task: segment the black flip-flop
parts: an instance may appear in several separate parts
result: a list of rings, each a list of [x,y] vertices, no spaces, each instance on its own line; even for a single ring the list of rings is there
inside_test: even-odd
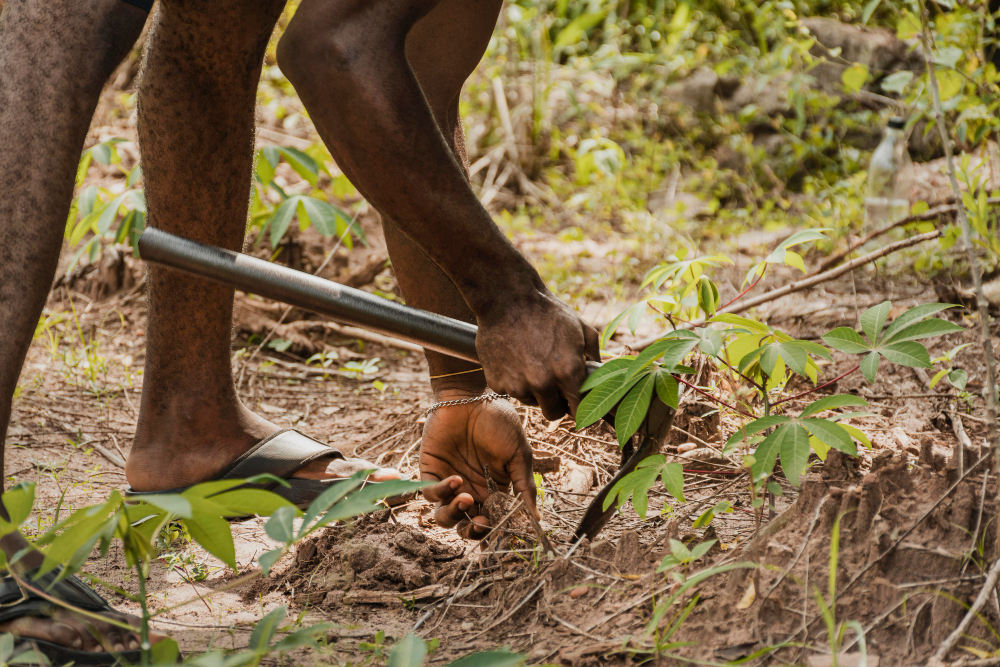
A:
[[[323,458],[346,458],[342,453],[294,429],[283,429],[261,441],[209,481],[232,479],[244,479],[267,473],[286,480],[288,487],[276,482],[254,486],[272,491],[302,509],[307,508],[318,496],[331,487],[347,482],[347,478],[322,480],[317,480],[292,477],[296,472],[310,463]],[[144,496],[181,493],[192,487],[177,488],[157,491],[136,491],[130,488],[125,489],[125,497],[140,499]],[[379,484],[379,482],[367,482],[367,484]]]
[[[82,651],[43,640],[16,637],[15,653],[32,648],[47,658],[52,665],[66,665],[71,663],[75,666],[92,667],[113,667],[129,664],[139,664],[142,653],[138,650],[129,650],[119,653]],[[73,575],[53,584],[59,573],[57,569],[34,579],[29,573],[23,577],[31,586],[44,591],[52,597],[79,609],[96,613],[105,613],[113,610],[106,600]],[[0,624],[24,617],[50,618],[59,606],[42,597],[29,588],[23,588],[10,574],[0,578]]]

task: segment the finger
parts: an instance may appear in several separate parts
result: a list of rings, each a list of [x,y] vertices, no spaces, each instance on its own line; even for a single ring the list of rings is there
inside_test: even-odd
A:
[[[558,376],[558,384],[559,392],[566,402],[569,408],[569,412],[575,416],[580,400],[580,388],[586,379],[587,371],[585,364],[581,363],[574,364],[572,368],[568,369],[563,373]]]
[[[457,475],[453,475],[438,483],[421,489],[425,497],[432,502],[447,504],[452,502],[457,491],[461,486],[463,481],[461,476]],[[431,473],[422,473],[421,478],[426,481],[434,481],[438,479]]]
[[[552,383],[535,390],[534,394],[545,418],[551,421],[555,421],[565,415],[568,409],[569,405],[566,398],[561,394],[556,383]]]
[[[511,476],[515,496],[523,499],[526,505],[536,518],[540,518],[536,503],[537,493],[532,467],[532,455],[530,447],[522,448],[523,455],[513,458],[508,465],[508,469]]]
[[[479,540],[486,536],[490,530],[488,519],[484,516],[476,516],[471,519],[465,519],[456,526],[456,531],[463,539]]]
[[[537,400],[534,394],[528,389],[527,385],[523,385],[513,391],[509,390],[504,393],[514,398],[524,405],[533,406],[537,406],[538,404]]]
[[[600,353],[600,336],[597,330],[593,327],[586,323],[581,321],[584,338],[584,349],[586,358],[592,361],[600,362],[601,358]]]
[[[465,493],[461,493],[449,503],[440,505],[436,510],[435,515],[435,519],[438,524],[445,527],[450,527],[454,526],[470,515],[474,515],[478,514],[478,509],[474,509],[476,504],[471,494]]]

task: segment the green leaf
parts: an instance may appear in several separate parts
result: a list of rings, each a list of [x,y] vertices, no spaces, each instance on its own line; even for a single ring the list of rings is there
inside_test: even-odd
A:
[[[272,149],[270,152],[265,148],[257,151],[255,166],[255,173],[259,181],[266,186],[270,184],[275,174],[275,168],[277,164],[277,151]],[[273,162],[267,157],[270,155],[275,157]]]
[[[734,445],[751,436],[762,431],[790,421],[789,417],[778,415],[772,415],[757,419],[749,423],[734,433],[726,443],[726,447]]]
[[[609,380],[616,376],[623,376],[628,372],[635,357],[622,357],[604,363],[587,376],[580,388],[581,393],[589,391],[600,384]]]
[[[875,10],[876,10],[881,3],[882,0],[870,0],[865,6],[862,13],[862,25],[867,25],[867,24]]]
[[[742,327],[752,332],[767,334],[771,332],[770,328],[766,325],[760,322],[747,318],[731,314],[719,314],[709,320],[711,322],[720,322],[729,324],[735,327]]]
[[[273,211],[265,224],[265,228],[270,227],[271,242],[272,246],[277,246],[280,241],[288,230],[291,221],[296,212],[299,201],[298,195],[285,200],[277,207]]]
[[[348,478],[326,489],[315,499],[311,503],[304,515],[298,539],[302,538],[315,519],[326,512],[336,503],[343,499],[346,495],[360,487],[365,481],[369,473],[366,469],[356,472]]]
[[[871,449],[872,445],[870,439],[861,431],[857,428],[848,424],[840,424],[840,426],[846,430],[854,439],[864,444],[867,448]]]
[[[412,633],[410,633],[397,643],[390,654],[387,667],[421,667],[423,664],[427,655],[427,645],[424,640]]]
[[[825,411],[843,407],[860,407],[867,406],[868,402],[861,397],[848,394],[838,394],[821,398],[811,403],[800,413],[799,417],[802,418]]]
[[[294,171],[314,187],[317,185],[319,168],[315,160],[307,154],[300,150],[292,147],[279,147],[278,150]]]
[[[874,382],[877,374],[880,359],[880,355],[878,351],[873,351],[864,357],[860,364],[860,369],[865,378],[870,382]]]
[[[285,551],[281,548],[277,548],[263,553],[258,557],[258,562],[265,577],[269,576],[269,572],[281,557]]]
[[[216,506],[218,513],[208,507],[215,504],[202,499],[194,504],[193,518],[183,520],[193,540],[233,569],[237,569],[234,544],[229,523],[222,515],[225,511]]]
[[[806,468],[811,450],[809,443],[809,435],[804,427],[793,424],[780,427],[775,433],[779,438],[778,443],[783,470],[789,481],[795,486],[799,486],[802,473]]]
[[[192,516],[193,509],[190,501],[181,495],[175,494],[154,494],[141,496],[142,503],[143,502],[171,513],[183,519],[190,519]]]
[[[907,86],[913,78],[913,72],[904,70],[893,73],[883,78],[880,83],[880,87],[886,92],[895,93],[899,95],[903,95]]]
[[[840,424],[825,419],[809,418],[801,421],[802,425],[817,439],[828,446],[853,456],[857,456],[857,450],[849,432]]]
[[[928,389],[934,389],[939,382],[944,377],[949,374],[949,369],[945,368],[940,370],[933,376],[928,385]]]
[[[868,67],[861,63],[855,63],[844,70],[841,76],[842,82],[846,93],[851,94],[858,92],[863,86],[868,79],[869,75]]]
[[[968,379],[968,375],[966,371],[962,369],[952,369],[947,376],[950,384],[960,391],[965,391]]]
[[[553,48],[560,49],[573,45],[586,38],[588,31],[595,27],[605,19],[606,12],[600,11],[580,14],[561,30],[553,44]]]
[[[780,441],[779,434],[781,429],[779,428],[766,437],[757,447],[753,453],[754,462],[751,468],[752,473],[755,480],[763,474],[770,475],[774,468],[778,455]]]
[[[886,328],[885,335],[885,340],[889,339],[898,331],[911,324],[925,319],[930,316],[947,309],[959,307],[955,304],[932,303],[934,304],[923,304],[915,307],[901,314]]]
[[[656,394],[663,403],[676,410],[679,406],[679,383],[675,377],[670,373],[661,369],[657,369],[654,373]]]
[[[705,555],[718,540],[713,539],[698,544],[690,551],[691,555],[691,561],[696,561]]]
[[[879,352],[890,362],[909,367],[918,367],[929,368],[932,366],[928,352],[925,346],[920,343],[909,341],[895,343],[879,348]]]
[[[891,302],[887,300],[878,305],[868,309],[861,315],[860,321],[862,329],[872,343],[877,345],[879,336],[882,331],[891,308]]]
[[[505,651],[486,651],[467,655],[450,663],[445,667],[519,667],[526,662],[527,657],[519,654],[516,654]]]
[[[588,392],[581,401],[578,407],[576,417],[577,430],[582,429],[596,422],[605,416],[621,399],[638,380],[637,378],[628,383],[624,382],[624,375],[620,379],[616,377],[602,383]]]
[[[849,354],[858,354],[868,352],[871,348],[859,334],[854,330],[848,327],[839,327],[822,336],[822,340],[835,350]]]
[[[284,606],[280,606],[263,616],[259,622],[254,626],[249,639],[249,648],[253,651],[259,654],[265,653],[268,649],[281,623],[287,615],[287,608]]]
[[[931,319],[918,322],[897,331],[891,336],[885,336],[883,340],[883,345],[899,342],[916,340],[929,337],[964,331],[964,328],[958,325],[942,319]]]
[[[683,490],[684,483],[683,468],[683,464],[678,462],[664,464],[661,473],[661,479],[665,486],[668,493],[679,502],[685,502]]]
[[[298,512],[294,506],[288,505],[276,509],[271,516],[265,525],[265,531],[267,535],[278,542],[288,545],[291,544],[295,537],[294,526],[294,521],[298,514]]]
[[[642,376],[621,402],[617,410],[615,418],[615,428],[619,445],[623,447],[640,427],[647,414],[654,390],[655,376],[652,372]]]
[[[20,526],[30,515],[34,503],[36,486],[34,482],[19,481],[2,495],[2,502],[6,510],[10,524],[14,527]]]

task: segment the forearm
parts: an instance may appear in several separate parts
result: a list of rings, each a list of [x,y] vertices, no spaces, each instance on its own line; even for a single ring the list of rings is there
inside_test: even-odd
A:
[[[327,42],[325,56],[310,59],[322,75],[323,86],[306,78],[298,90],[320,133],[337,162],[360,191],[377,208],[388,217],[454,282],[475,314],[482,317],[516,296],[545,290],[538,274],[501,232],[476,197],[441,132],[405,56],[403,37],[383,25],[377,29],[348,31]]]

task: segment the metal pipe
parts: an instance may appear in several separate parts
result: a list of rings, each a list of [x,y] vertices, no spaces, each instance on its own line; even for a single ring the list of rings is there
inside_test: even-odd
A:
[[[475,341],[477,329],[475,325],[398,303],[309,274],[243,254],[192,241],[154,228],[146,228],[137,243],[141,258],[239,289],[328,316],[335,320],[418,344],[428,349],[478,363]]]

